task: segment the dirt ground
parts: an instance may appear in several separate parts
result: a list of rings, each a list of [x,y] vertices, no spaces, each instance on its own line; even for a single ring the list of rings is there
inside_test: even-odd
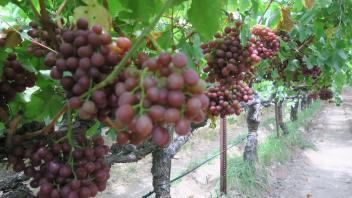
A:
[[[152,176],[150,172],[152,164],[150,155],[136,163],[122,164],[115,164],[111,170],[111,177],[109,181],[109,185],[107,190],[97,196],[100,198],[139,198],[153,189],[152,184]],[[180,151],[175,156],[172,162],[171,178],[174,178],[190,168],[198,164],[215,153],[219,147],[218,125],[214,130],[208,127],[204,127],[195,132],[194,137],[182,147]],[[219,184],[220,159],[218,157],[186,176],[172,184],[171,189],[171,196],[175,198],[200,198],[217,197],[215,190]],[[234,140],[239,134],[247,132],[244,114],[237,118],[235,122],[228,121],[228,140]],[[239,156],[243,153],[243,144],[233,147],[228,152],[228,157]],[[263,120],[273,115],[272,109],[263,109]],[[264,139],[267,133],[262,130],[259,139]]]
[[[321,110],[311,122],[308,136],[315,145],[315,150],[308,150],[298,154],[288,163],[282,166],[277,167],[271,171],[271,188],[268,197],[273,198],[340,198],[347,198],[352,197],[352,93],[351,89],[345,89],[342,96],[343,102],[339,108],[333,104],[324,104]]]

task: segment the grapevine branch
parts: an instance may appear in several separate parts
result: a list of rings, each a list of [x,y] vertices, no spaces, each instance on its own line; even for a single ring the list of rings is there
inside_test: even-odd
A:
[[[40,19],[42,24],[44,25],[46,30],[47,30],[50,37],[53,38],[52,43],[55,48],[59,47],[58,46],[58,43],[56,41],[56,35],[54,31],[55,30],[55,26],[48,14],[45,5],[44,0],[39,0],[40,10],[40,14],[41,14],[39,19]]]
[[[17,115],[10,121],[9,125],[9,129],[6,137],[6,145],[8,148],[11,144],[11,142],[12,138],[16,131],[17,127],[19,123],[22,118],[22,116],[21,115]]]
[[[258,24],[262,24],[261,23],[266,13],[273,2],[275,0],[270,0],[270,1],[266,8],[259,21]]]
[[[51,122],[47,126],[40,130],[34,132],[28,133],[23,136],[23,138],[28,139],[41,135],[47,135],[51,129],[55,126],[56,123],[63,114],[69,110],[68,105],[65,105],[57,114]]]
[[[171,6],[174,1],[175,0],[168,0],[162,7],[157,15],[148,27],[144,29],[142,33],[138,38],[135,43],[125,56],[123,58],[120,63],[116,66],[109,76],[103,81],[101,82],[91,89],[91,91],[86,93],[84,96],[86,96],[86,94],[90,94],[93,91],[100,89],[113,82],[116,77],[119,73],[125,66],[125,65],[132,56],[134,53],[140,46],[143,42],[145,38],[150,32],[158,22],[165,11]]]
[[[62,27],[62,23],[60,18],[59,17],[67,3],[68,0],[64,0],[60,6],[59,6],[58,10],[57,10],[55,15],[56,15],[57,18],[59,18],[57,22],[57,24],[61,29]]]
[[[0,121],[4,123],[6,123],[8,120],[8,115],[6,111],[1,107],[0,108]]]

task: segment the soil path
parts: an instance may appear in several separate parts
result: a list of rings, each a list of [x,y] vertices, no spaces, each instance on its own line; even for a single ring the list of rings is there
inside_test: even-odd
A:
[[[338,198],[343,198],[352,197],[352,89],[345,89],[342,95],[343,103],[339,108],[333,104],[325,104],[322,109],[311,123],[309,133],[309,137],[316,147],[314,150],[308,150],[304,152],[288,164],[275,170],[274,174],[276,178],[272,185],[272,198]]]

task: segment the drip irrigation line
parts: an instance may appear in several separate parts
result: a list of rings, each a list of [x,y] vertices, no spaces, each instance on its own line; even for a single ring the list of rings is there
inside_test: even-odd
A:
[[[199,168],[213,159],[219,156],[222,152],[218,152],[218,153],[212,156],[196,166],[191,169],[186,171],[180,175],[171,180],[170,183],[171,184],[176,181],[189,174]],[[235,146],[236,146],[241,143],[245,140],[246,140],[246,136],[242,137],[239,137],[237,141],[234,142],[227,147],[227,150]],[[147,195],[142,196],[142,198],[147,198],[153,194],[154,194],[155,191],[153,190],[146,194]]]

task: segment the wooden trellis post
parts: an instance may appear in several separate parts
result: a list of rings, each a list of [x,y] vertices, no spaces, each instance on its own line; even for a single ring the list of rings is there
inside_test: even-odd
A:
[[[221,194],[226,194],[227,192],[226,169],[227,171],[227,134],[226,117],[220,119],[220,151],[221,155],[220,168],[220,188]]]

